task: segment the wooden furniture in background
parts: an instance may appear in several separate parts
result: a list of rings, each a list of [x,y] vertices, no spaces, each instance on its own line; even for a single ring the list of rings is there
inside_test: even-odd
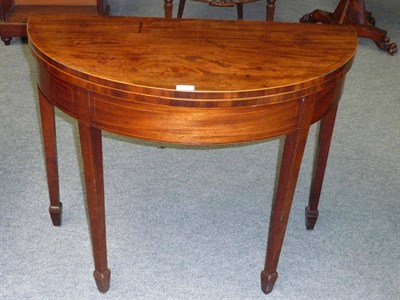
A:
[[[173,0],[164,0],[164,4],[165,18],[172,18],[173,12]]]
[[[371,15],[371,13],[365,10],[365,0],[341,0],[333,13],[328,12],[317,9],[310,13],[303,16],[299,21],[303,23],[316,23],[320,22],[326,24],[338,24],[353,25],[359,37],[371,39],[375,42],[378,47],[388,52],[389,54],[394,55],[398,50],[397,43],[391,43],[386,31],[375,27],[375,20]]]
[[[239,20],[243,20],[243,4],[245,3],[249,3],[254,2],[260,0],[193,0],[195,1],[207,3],[211,6],[224,7],[231,7],[236,6],[237,10],[237,19]],[[186,0],[179,0],[179,5],[177,17],[182,18]]]
[[[237,5],[238,19],[243,19],[243,3],[253,2],[259,0],[201,0],[197,0],[195,1],[207,2],[211,5],[218,6],[230,6]],[[266,11],[266,21],[273,21],[274,17],[275,8],[275,4],[276,0],[267,0]],[[173,10],[173,0],[164,0],[165,16],[167,18],[172,18]],[[179,3],[178,13],[177,17],[182,18],[183,13],[186,0],[180,0]]]
[[[277,267],[310,125],[321,120],[316,163],[306,215],[307,230],[314,227],[318,214],[318,206],[337,108],[343,89],[346,75],[352,64],[357,45],[357,34],[351,26],[326,26],[255,21],[185,20],[154,18],[83,16],[34,16],[29,19],[28,34],[31,47],[37,61],[39,98],[50,200],[50,214],[54,225],[61,225],[62,206],[59,194],[54,106],[78,120],[95,268],[94,275],[99,290],[104,293],[109,289],[110,273],[107,262],[101,130],[146,140],[192,145],[213,145],[239,143],[266,139],[271,137],[286,135],[276,191],[273,202],[265,263],[261,276],[261,288],[266,293],[271,292],[278,275]]]
[[[0,36],[5,45],[9,45],[13,37],[27,37],[26,28],[27,21],[30,14],[67,14],[108,14],[109,8],[102,0],[0,0]]]

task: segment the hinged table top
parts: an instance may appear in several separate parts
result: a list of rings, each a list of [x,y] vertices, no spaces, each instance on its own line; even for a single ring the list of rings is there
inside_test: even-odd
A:
[[[357,46],[357,36],[352,27],[286,23],[274,23],[262,21],[185,20],[141,17],[67,16],[32,15],[29,20],[28,27],[29,40],[36,55],[47,63],[69,74],[89,81],[93,83],[146,94],[158,94],[188,97],[186,93],[176,92],[177,85],[189,86],[195,90],[196,97],[206,98],[212,94],[224,93],[227,98],[231,92],[238,98],[292,91],[320,84],[350,65]]]

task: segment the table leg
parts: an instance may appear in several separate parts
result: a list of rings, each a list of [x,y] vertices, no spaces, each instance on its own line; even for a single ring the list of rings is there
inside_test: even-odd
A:
[[[110,271],[107,265],[106,232],[104,197],[103,164],[101,130],[88,126],[83,123],[79,123],[79,130],[83,163],[86,189],[86,193],[92,243],[95,270],[93,274],[99,291],[104,293],[109,289],[110,277]]]
[[[328,158],[331,140],[335,122],[337,110],[337,106],[329,112],[320,122],[318,142],[314,172],[312,181],[311,186],[309,203],[305,210],[305,217],[306,229],[310,230],[314,229],[318,216],[318,206],[323,183],[326,166]]]
[[[313,23],[336,24],[352,25],[357,32],[358,36],[361,37],[372,39],[378,47],[392,55],[398,52],[398,48],[396,43],[391,43],[386,31],[375,27],[375,21],[370,12],[365,11],[365,4],[364,0],[341,0],[333,13],[328,12],[317,9],[310,13],[303,16],[299,21],[303,23]]]
[[[271,293],[278,276],[277,267],[287,225],[298,176],[308,134],[309,127],[299,129],[299,130],[286,136],[281,163],[278,183],[273,202],[271,216],[265,264],[264,270],[261,273],[261,287],[264,293]]]
[[[12,38],[13,37],[1,37],[1,39],[4,43],[6,46],[10,45]]]
[[[267,0],[267,4],[266,11],[267,12],[266,16],[266,20],[269,21],[273,21],[274,17],[275,8],[275,4],[276,0]]]
[[[56,226],[60,226],[62,218],[62,203],[60,202],[59,185],[58,169],[57,156],[56,133],[54,110],[54,106],[50,103],[38,88],[39,96],[39,100],[42,130],[45,159],[49,194],[50,202],[49,211],[53,225]]]
[[[165,19],[166,18],[172,18],[173,10],[173,0],[164,0]]]

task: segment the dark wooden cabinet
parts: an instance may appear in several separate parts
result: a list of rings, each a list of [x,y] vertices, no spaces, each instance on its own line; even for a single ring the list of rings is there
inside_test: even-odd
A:
[[[110,8],[105,4],[104,0],[0,0],[0,36],[5,45],[9,45],[13,37],[27,37],[26,28],[27,21],[30,14],[101,14],[99,15],[108,14]]]

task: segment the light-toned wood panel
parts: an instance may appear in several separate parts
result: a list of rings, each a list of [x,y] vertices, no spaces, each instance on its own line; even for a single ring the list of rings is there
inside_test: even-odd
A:
[[[97,5],[97,0],[15,0],[15,5]]]

